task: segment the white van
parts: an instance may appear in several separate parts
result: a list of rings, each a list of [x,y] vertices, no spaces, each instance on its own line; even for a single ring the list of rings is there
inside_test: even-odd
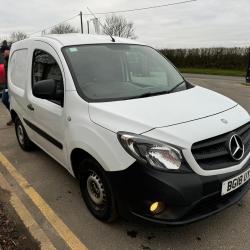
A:
[[[173,65],[153,48],[132,40],[117,38],[112,41],[109,36],[100,36],[76,34],[54,35],[27,39],[13,44],[11,50],[8,75],[11,98],[11,114],[14,121],[18,142],[23,149],[29,151],[36,144],[62,165],[74,176],[79,179],[82,194],[87,206],[94,216],[103,221],[113,221],[118,214],[128,218],[138,218],[158,223],[173,224],[183,224],[207,217],[239,201],[249,189],[250,168],[250,116],[241,106],[228,98],[207,89],[196,86],[186,81]]]

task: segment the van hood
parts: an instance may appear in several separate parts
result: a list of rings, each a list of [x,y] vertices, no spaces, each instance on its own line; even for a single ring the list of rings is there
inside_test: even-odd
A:
[[[95,123],[114,132],[123,131],[140,134],[152,129],[162,127],[174,125],[215,115],[232,108],[238,104],[223,95],[201,87],[195,86],[193,88],[183,91],[162,95],[136,99],[109,102],[95,103],[89,103],[89,111],[90,119]]]

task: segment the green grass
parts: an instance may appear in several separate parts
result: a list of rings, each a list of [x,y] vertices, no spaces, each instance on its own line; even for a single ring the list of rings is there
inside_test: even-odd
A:
[[[228,76],[239,76],[244,77],[246,74],[246,72],[242,70],[223,69],[208,68],[180,68],[180,71],[183,73],[201,74],[217,75]]]

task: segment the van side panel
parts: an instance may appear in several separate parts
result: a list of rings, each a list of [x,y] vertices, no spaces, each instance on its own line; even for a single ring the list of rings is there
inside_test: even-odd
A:
[[[12,47],[9,61],[8,72],[8,86],[10,95],[11,103],[11,109],[15,110],[21,120],[22,120],[26,108],[26,104],[25,91],[27,81],[28,73],[28,50],[29,49],[20,47],[21,48],[13,48]]]
[[[26,40],[22,40],[24,41],[18,42],[13,44],[11,48],[10,55],[8,70],[8,85],[10,97],[10,109],[15,111],[17,113],[23,124],[29,137],[32,137],[33,131],[24,123],[23,119],[27,113],[27,107],[28,103],[26,89],[27,91],[27,86],[30,82],[31,76],[31,69],[30,71],[31,59],[30,51],[28,48],[31,42],[32,41]]]
[[[80,97],[75,90],[73,80],[63,57],[61,59],[65,72],[65,100],[63,109],[64,117],[62,121],[64,128],[64,135],[61,139],[64,146],[65,160],[61,161],[52,148],[46,144],[46,146],[39,143],[34,139],[38,135],[24,121],[24,119],[31,121],[31,117],[35,115],[31,111],[27,109],[27,105],[31,102],[30,95],[32,95],[31,90],[32,58],[34,47],[38,41],[26,40],[28,41],[18,42],[13,45],[10,57],[9,71],[11,100],[11,108],[16,112],[23,123],[29,138],[60,163],[72,174],[74,174],[71,167],[70,156],[71,152],[76,148],[80,148],[87,152],[100,163],[101,166],[107,171],[117,171],[125,169],[131,165],[135,161],[122,147],[119,142],[115,133],[104,128],[92,122],[89,116],[89,104]],[[58,56],[62,56],[61,50],[57,50]],[[33,102],[34,109],[36,113],[38,108]],[[41,122],[38,126],[42,129],[41,125],[44,121],[43,118]],[[45,100],[40,100],[39,104],[46,102]]]
[[[23,97],[24,95],[25,85],[27,81],[27,68],[28,64],[27,63],[28,53],[28,49],[21,49],[13,51],[13,52],[10,59],[8,73],[8,78],[9,84],[12,88],[12,94],[16,94]]]

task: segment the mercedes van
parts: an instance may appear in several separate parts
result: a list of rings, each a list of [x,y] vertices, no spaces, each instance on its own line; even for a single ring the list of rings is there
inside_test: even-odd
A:
[[[250,114],[234,101],[215,92],[192,84],[185,79],[171,63],[156,50],[151,47],[136,41],[114,37],[76,34],[67,34],[30,38],[13,44],[11,49],[8,74],[11,99],[11,114],[14,122],[18,142],[23,150],[29,151],[36,145],[42,149],[57,161],[79,180],[82,195],[88,208],[94,216],[103,221],[112,221],[119,215],[128,218],[137,218],[158,223],[178,225],[192,222],[207,217],[220,211],[239,201],[249,190],[250,166]]]

